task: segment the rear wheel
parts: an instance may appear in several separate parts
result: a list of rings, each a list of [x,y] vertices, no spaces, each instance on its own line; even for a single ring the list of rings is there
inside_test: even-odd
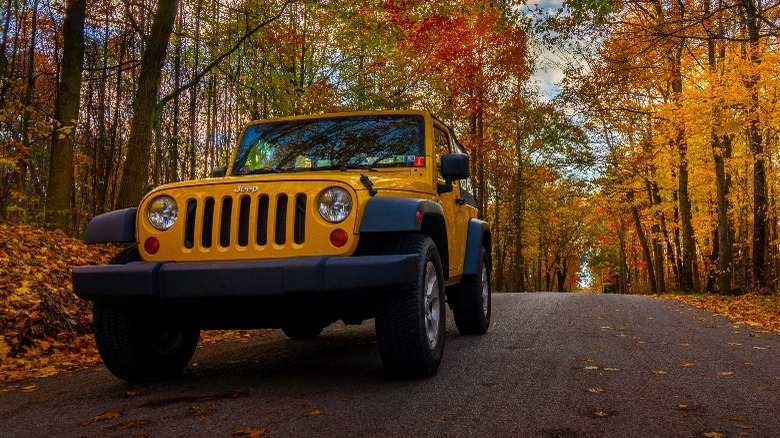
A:
[[[486,333],[490,325],[491,311],[491,297],[488,258],[487,253],[484,248],[480,248],[480,260],[479,273],[475,275],[464,276],[459,286],[459,293],[452,309],[455,322],[459,332],[465,335],[480,335]]]
[[[325,327],[319,323],[309,322],[297,322],[299,323],[294,323],[284,326],[282,329],[286,336],[292,340],[308,340],[313,339],[319,336]]]
[[[376,319],[376,329],[378,345],[383,363],[390,374],[395,377],[410,378],[428,377],[435,373],[441,361],[443,352],[446,316],[443,275],[439,254],[434,242],[428,236],[415,234],[400,236],[390,242],[385,252],[396,254],[417,254],[419,258],[416,275],[411,286],[382,300],[379,304]]]

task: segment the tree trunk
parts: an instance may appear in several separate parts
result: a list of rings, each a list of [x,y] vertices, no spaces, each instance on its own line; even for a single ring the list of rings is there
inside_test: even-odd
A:
[[[767,201],[766,177],[764,159],[764,148],[759,117],[760,108],[758,84],[760,80],[760,72],[758,68],[761,62],[759,51],[760,21],[755,3],[751,0],[741,0],[744,14],[743,20],[748,32],[748,58],[754,69],[745,81],[745,85],[750,95],[751,103],[748,109],[748,142],[754,157],[753,176],[753,192],[754,196],[753,213],[752,270],[754,286],[763,291],[767,287],[766,276],[766,254],[768,250]]]
[[[80,93],[84,55],[84,31],[86,0],[67,0],[63,27],[63,48],[61,77],[55,101],[54,118],[54,130],[52,138],[46,207],[47,226],[68,232],[70,219],[70,202],[73,190],[73,149],[75,141],[76,128],[79,112]]]
[[[123,208],[137,206],[142,196],[142,192],[148,180],[150,147],[154,120],[157,116],[156,110],[162,74],[162,67],[167,54],[167,48],[173,26],[179,0],[159,0],[156,9],[147,45],[142,57],[138,85],[133,101],[133,115],[127,149],[127,156],[123,167],[117,200],[117,208]]]
[[[709,293],[715,292],[715,288],[718,276],[717,273],[717,260],[719,252],[719,235],[718,229],[716,226],[712,232],[712,251],[708,257],[707,270],[707,281],[705,287],[705,291]]]
[[[638,210],[634,202],[634,195],[633,191],[629,191],[627,195],[628,197],[628,201],[631,205],[631,210],[637,235],[641,245],[644,259],[646,265],[648,276],[648,280],[651,292],[654,294],[658,291],[657,286],[653,261],[649,245],[643,229]]]
[[[656,218],[651,227],[651,246],[654,263],[654,271],[656,278],[656,293],[665,293],[665,280],[663,247],[659,237],[661,230],[660,224],[663,218],[662,213],[657,213]],[[649,204],[651,209],[656,205],[653,190],[653,184],[647,179],[645,185]],[[655,171],[653,168],[651,177],[655,178]]]
[[[687,140],[684,124],[675,127],[677,135],[675,140],[679,158],[678,171],[678,192],[681,232],[682,252],[681,256],[682,262],[680,277],[682,291],[689,292],[695,291],[693,272],[696,260],[692,221],[692,213],[688,189],[688,173]],[[681,109],[679,100],[682,93],[682,83],[681,64],[682,47],[677,46],[671,59],[672,69],[672,88],[677,109]]]
[[[35,86],[35,49],[37,37],[38,11],[38,0],[34,0],[32,7],[31,27],[29,47],[27,57],[26,86],[22,101],[23,106],[21,131],[22,137],[22,147],[19,149],[17,159],[17,171],[15,175],[14,186],[20,200],[24,198],[28,167],[28,161],[30,157],[31,133],[33,97],[33,93]],[[24,217],[22,212],[17,219]]]
[[[620,227],[618,231],[619,244],[618,277],[618,290],[620,294],[626,294],[628,287],[627,281],[628,277],[628,273],[625,248],[625,235],[623,223],[621,218]]]

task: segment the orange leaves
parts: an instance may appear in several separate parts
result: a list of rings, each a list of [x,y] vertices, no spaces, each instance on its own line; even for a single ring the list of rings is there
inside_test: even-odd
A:
[[[741,321],[752,327],[762,328],[776,334],[780,334],[780,297],[757,294],[749,294],[733,297],[726,297],[719,295],[670,295],[657,296],[661,298],[676,300],[698,308],[729,317],[737,321]],[[761,331],[757,330],[750,334],[751,337],[760,337]],[[757,346],[753,349],[759,350],[766,349],[766,347]]]
[[[268,435],[269,431],[265,428],[258,429],[248,428],[244,428],[246,429],[232,430],[229,436],[236,437],[256,438]]]
[[[92,423],[109,420],[111,420],[119,417],[123,414],[120,412],[107,412],[94,416],[92,419],[84,421],[81,424],[82,426],[86,426]]]
[[[0,336],[0,381],[12,381],[37,376],[46,376],[78,366],[97,363],[98,357],[88,333],[91,317],[89,304],[79,299],[72,293],[71,270],[74,265],[93,263],[106,263],[116,249],[106,246],[86,246],[76,239],[66,238],[57,233],[44,231],[23,225],[11,226],[0,223],[0,272],[4,272],[0,279],[0,305],[4,309],[0,316],[0,327],[4,328]]]

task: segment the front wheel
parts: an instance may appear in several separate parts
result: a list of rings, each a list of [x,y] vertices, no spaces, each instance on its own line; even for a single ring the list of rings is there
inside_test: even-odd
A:
[[[446,316],[443,275],[439,254],[434,242],[428,236],[415,234],[399,236],[388,245],[386,252],[396,254],[418,254],[418,267],[412,285],[406,289],[390,296],[380,302],[376,318],[376,327],[377,339],[381,357],[387,371],[394,377],[409,378],[429,377],[437,371],[443,353]]]
[[[103,362],[112,374],[121,379],[133,382],[154,381],[172,377],[178,374],[187,366],[193,355],[201,332],[197,329],[170,326],[150,317],[138,307],[111,303],[95,302],[93,309],[93,329],[98,350]]]

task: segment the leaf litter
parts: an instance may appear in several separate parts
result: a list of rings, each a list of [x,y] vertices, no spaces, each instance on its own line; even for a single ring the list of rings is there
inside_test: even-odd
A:
[[[74,266],[107,264],[120,248],[113,245],[86,245],[77,239],[65,237],[60,233],[43,230],[29,226],[0,223],[0,296],[0,362],[0,383],[16,382],[31,378],[48,377],[62,372],[85,368],[101,363],[91,331],[91,303],[80,299],[73,293],[71,273]],[[247,342],[252,336],[263,336],[263,330],[235,330],[231,331],[206,331],[201,334],[201,345],[225,341]],[[26,392],[35,391],[35,385],[19,388]]]

